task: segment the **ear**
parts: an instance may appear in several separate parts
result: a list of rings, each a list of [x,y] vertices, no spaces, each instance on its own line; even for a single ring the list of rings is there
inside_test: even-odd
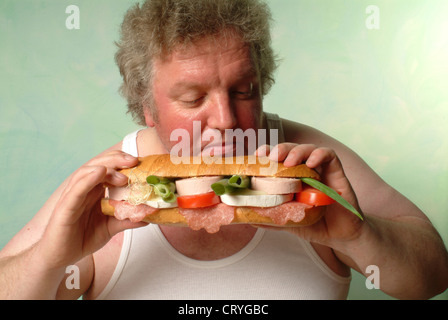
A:
[[[153,118],[152,112],[151,112],[149,107],[148,106],[144,104],[143,106],[143,110],[145,119],[145,122],[148,127],[154,127],[155,125],[154,116]]]

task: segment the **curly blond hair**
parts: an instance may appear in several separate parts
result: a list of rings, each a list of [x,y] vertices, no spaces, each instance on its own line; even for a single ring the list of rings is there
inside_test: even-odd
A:
[[[124,18],[121,28],[121,34],[115,59],[123,79],[120,91],[127,100],[128,104],[128,111],[139,125],[144,125],[145,121],[143,109],[145,105],[150,107],[153,117],[157,118],[151,95],[152,61],[156,58],[160,58],[170,53],[177,45],[187,45],[206,36],[215,36],[227,30],[235,31],[250,48],[254,65],[260,76],[262,95],[266,94],[274,82],[273,73],[276,67],[276,60],[271,45],[270,27],[271,15],[268,6],[260,0],[147,0],[141,6],[137,4],[130,8]]]

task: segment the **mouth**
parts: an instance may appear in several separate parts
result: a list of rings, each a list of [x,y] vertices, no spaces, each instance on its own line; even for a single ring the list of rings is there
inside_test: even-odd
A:
[[[236,155],[237,149],[238,149],[235,144],[231,143],[232,144],[228,144],[214,145],[213,144],[205,146],[201,153],[202,156],[209,156],[214,157],[218,156],[229,157]]]
[[[212,129],[208,128],[201,132],[199,127],[193,130],[193,138],[190,142],[191,149],[194,156],[223,157],[241,156],[249,154],[248,152],[252,154],[255,150],[251,153],[251,146],[256,144],[256,138],[254,134],[248,134],[240,132],[241,130],[235,132],[227,128],[225,133],[224,133],[216,129]],[[230,130],[230,133],[226,132]]]

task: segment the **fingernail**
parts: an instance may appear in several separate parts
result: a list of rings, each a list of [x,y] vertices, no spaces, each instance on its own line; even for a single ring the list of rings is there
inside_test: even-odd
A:
[[[130,161],[132,161],[136,159],[135,157],[129,154],[127,154],[124,156],[125,160]]]
[[[277,160],[279,159],[279,155],[278,148],[274,148],[269,154],[269,156],[268,154],[269,159],[273,160]]]
[[[267,145],[262,145],[264,146],[259,147],[257,151],[256,152],[258,156],[267,156],[268,150],[269,150]]]
[[[305,163],[309,168],[314,168],[316,166],[315,161],[316,160],[312,157],[310,157],[310,159],[309,157]]]
[[[121,179],[127,179],[129,178],[125,175],[117,171],[114,171],[113,174],[116,178]]]
[[[100,168],[98,167],[94,167],[89,173],[89,174],[93,174],[97,172]]]

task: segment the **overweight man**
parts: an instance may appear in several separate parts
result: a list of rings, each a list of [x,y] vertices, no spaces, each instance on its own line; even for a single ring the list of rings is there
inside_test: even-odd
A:
[[[135,299],[346,299],[353,269],[364,275],[372,264],[380,270],[382,292],[399,299],[427,299],[444,291],[448,285],[448,261],[446,249],[440,236],[423,212],[409,200],[382,180],[359,156],[340,142],[313,128],[265,111],[262,101],[272,84],[276,61],[270,42],[270,15],[268,7],[259,0],[149,0],[128,10],[123,22],[116,60],[123,78],[122,93],[128,102],[128,110],[143,129],[129,134],[122,140],[82,166],[66,179],[36,214],[0,252],[0,298],[21,299]],[[293,228],[276,228],[247,225],[228,225],[213,234],[188,228],[156,225],[117,219],[101,214],[100,200],[104,195],[104,185],[125,186],[128,180],[118,169],[137,166],[137,157],[170,152],[176,144],[170,136],[177,128],[189,133],[191,146],[200,143],[199,154],[212,147],[215,155],[227,153],[224,130],[262,129],[276,132],[276,139],[259,148],[257,154],[268,155],[271,161],[283,161],[287,167],[303,163],[319,172],[324,183],[336,190],[363,215],[363,221],[338,204],[330,204],[321,220],[312,226]],[[222,133],[223,143],[211,145],[204,137],[211,130]],[[68,286],[67,270],[79,270],[79,286]],[[200,141],[193,141],[193,122],[200,125]]]

